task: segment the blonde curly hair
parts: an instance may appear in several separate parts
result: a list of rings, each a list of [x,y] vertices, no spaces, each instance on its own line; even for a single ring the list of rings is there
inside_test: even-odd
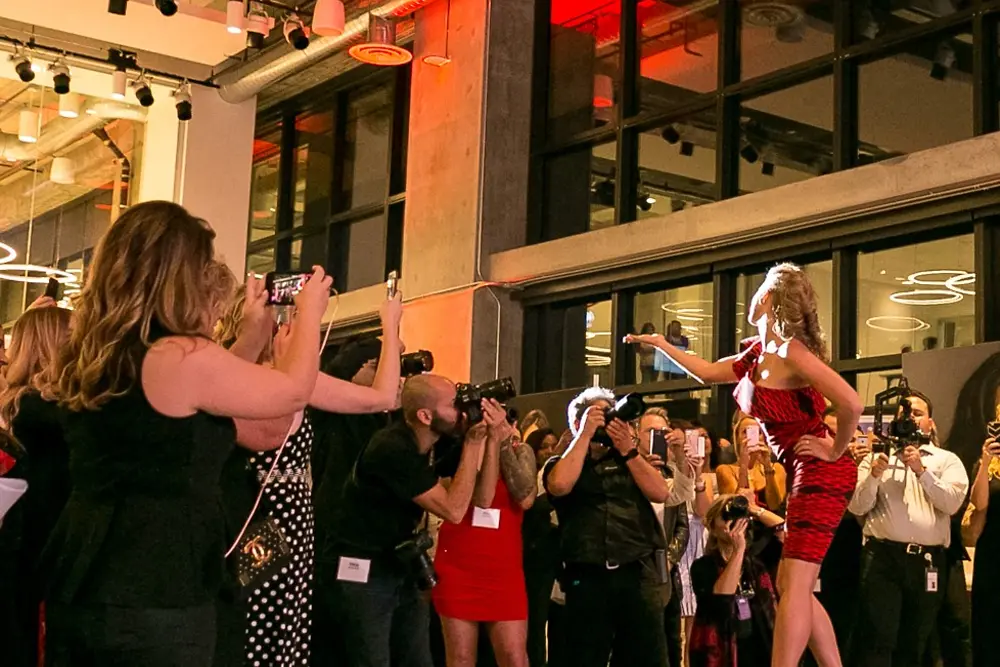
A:
[[[818,318],[816,292],[807,275],[800,266],[789,263],[781,263],[770,269],[764,282],[770,295],[774,320],[772,327],[774,332],[785,341],[796,339],[803,343],[809,351],[824,361],[829,361],[825,337]]]
[[[14,419],[18,412],[22,397],[30,391],[36,391],[47,401],[56,400],[57,362],[60,350],[66,343],[70,334],[71,311],[56,307],[30,308],[18,318],[12,329],[12,342],[7,353],[9,364],[6,375],[6,386],[0,394],[0,419],[12,432]]]
[[[221,346],[228,349],[236,342],[241,329],[243,317],[243,311],[246,299],[246,290],[245,285],[241,285],[236,291],[222,316],[216,325],[213,334],[213,339]]]

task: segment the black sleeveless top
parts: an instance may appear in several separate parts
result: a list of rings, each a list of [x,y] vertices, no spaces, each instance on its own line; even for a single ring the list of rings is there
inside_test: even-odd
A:
[[[225,462],[235,445],[235,427],[231,419],[214,417],[202,412],[181,419],[163,416],[148,403],[139,381],[126,395],[110,400],[95,411],[67,412],[63,417],[65,437],[70,449],[71,494],[42,559],[42,573],[48,584],[48,599],[57,602],[164,608],[196,606],[213,602],[223,580],[227,532],[219,480]]]

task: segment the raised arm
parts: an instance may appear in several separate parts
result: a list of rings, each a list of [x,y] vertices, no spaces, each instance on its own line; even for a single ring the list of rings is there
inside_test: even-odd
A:
[[[487,435],[484,455],[479,470],[473,496],[473,502],[476,507],[487,508],[492,507],[500,475],[500,454],[501,440],[506,437],[506,429],[502,427],[508,426],[506,419],[506,412],[495,400],[483,401],[482,407],[484,422],[487,428]]]
[[[989,504],[989,469],[992,459],[1000,454],[1000,445],[992,438],[988,438],[984,443],[981,457],[972,486],[970,497],[970,502],[974,507],[976,512],[985,512]]]
[[[696,380],[704,384],[723,383],[735,383],[738,379],[731,366],[738,356],[727,357],[714,362],[705,360],[681,350],[668,342],[661,336],[657,334],[649,335],[637,335],[631,334],[624,337],[626,343],[644,344],[654,347],[659,353],[664,354],[674,361]]]
[[[471,503],[478,474],[477,467],[486,439],[486,428],[484,424],[480,424],[469,431],[465,440],[457,472],[447,488],[440,482],[428,491],[412,499],[423,509],[438,516],[444,520],[454,524],[461,523]]]
[[[554,465],[545,478],[545,487],[548,493],[556,497],[564,496],[571,493],[582,471],[583,466],[590,449],[591,441],[598,428],[604,425],[604,413],[600,408],[592,407],[587,409],[581,421],[582,425],[580,433],[573,439],[568,448]]]

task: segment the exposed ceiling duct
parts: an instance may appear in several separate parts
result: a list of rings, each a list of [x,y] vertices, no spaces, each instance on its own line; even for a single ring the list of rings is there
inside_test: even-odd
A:
[[[398,19],[430,4],[433,0],[391,0],[362,14],[347,22],[342,35],[335,37],[314,37],[305,50],[289,50],[274,59],[266,61],[266,56],[226,73],[217,80],[220,85],[219,93],[223,100],[233,104],[246,101],[268,86],[300,71],[345,49],[358,39],[364,37],[368,31],[370,15]]]

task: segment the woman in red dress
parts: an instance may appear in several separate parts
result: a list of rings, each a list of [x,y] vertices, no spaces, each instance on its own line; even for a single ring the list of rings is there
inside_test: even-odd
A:
[[[712,362],[688,355],[658,337],[628,336],[626,342],[653,344],[703,383],[738,383],[734,394],[741,409],[759,422],[768,443],[792,476],[786,516],[787,534],[778,573],[779,601],[772,658],[772,667],[795,667],[808,645],[819,663],[825,667],[842,665],[830,618],[813,594],[821,564],[856,485],[856,469],[850,456],[843,456],[855,432],[862,408],[858,395],[828,364],[823,334],[818,321],[815,292],[805,273],[797,266],[785,263],[771,268],[752,301],[748,319],[759,335],[742,343],[739,355]],[[831,401],[838,424],[834,433],[823,422],[825,398]]]
[[[502,407],[490,400],[484,417],[490,429],[471,506],[460,524],[443,524],[439,533],[435,564],[439,582],[432,594],[434,604],[442,623],[448,667],[472,667],[476,664],[479,625],[485,625],[500,667],[527,667],[527,598],[524,575],[521,529],[524,510],[532,506],[537,489],[535,460],[533,450],[520,442]]]

